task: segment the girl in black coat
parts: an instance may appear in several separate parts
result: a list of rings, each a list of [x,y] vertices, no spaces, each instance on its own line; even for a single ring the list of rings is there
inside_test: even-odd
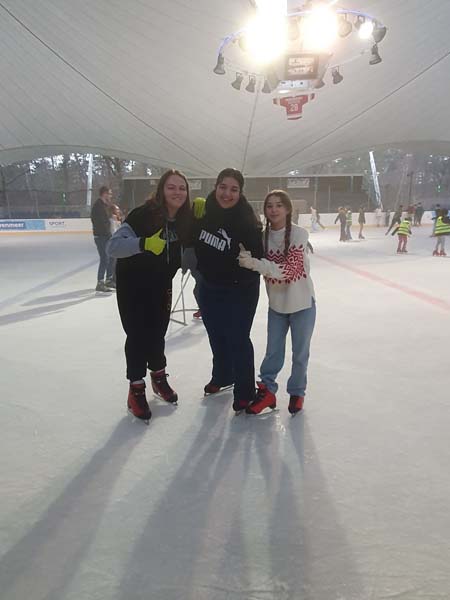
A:
[[[237,260],[241,243],[255,258],[263,257],[262,228],[251,207],[243,194],[244,179],[241,173],[235,169],[227,168],[218,175],[214,191],[207,197],[204,216],[195,223],[194,243],[201,279],[199,289],[199,299],[202,316],[208,335],[213,357],[212,379],[205,387],[205,394],[216,393],[222,388],[234,384],[234,396],[233,409],[238,412],[246,408],[255,398],[254,350],[249,336],[259,297],[259,273],[240,267]]]
[[[181,263],[181,245],[187,238],[192,222],[189,198],[189,189],[186,177],[178,171],[170,170],[160,178],[155,196],[139,207],[130,212],[125,221],[109,241],[108,251],[111,257],[117,258],[116,277],[118,307],[122,324],[126,334],[125,353],[129,383],[128,408],[136,417],[148,421],[151,416],[145,393],[145,378],[147,367],[151,372],[152,391],[168,402],[175,403],[178,399],[177,395],[167,382],[165,348],[165,337],[170,317],[172,290],[172,280]]]

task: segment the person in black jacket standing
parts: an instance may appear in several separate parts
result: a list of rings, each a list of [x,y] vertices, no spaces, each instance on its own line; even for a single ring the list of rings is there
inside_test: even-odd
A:
[[[111,224],[110,220],[112,201],[112,192],[110,188],[106,186],[102,186],[99,191],[99,197],[94,204],[91,211],[91,217],[94,239],[99,256],[99,263],[97,275],[97,282],[96,291],[107,292],[116,287],[114,281],[114,269],[115,261],[107,255],[106,248],[108,242],[111,237]],[[106,274],[106,282],[105,279],[105,272]]]
[[[204,388],[205,394],[217,393],[221,388],[234,384],[234,397],[233,408],[237,413],[246,408],[255,398],[254,353],[250,333],[259,297],[260,274],[238,266],[238,258],[241,244],[256,258],[263,257],[262,227],[243,193],[244,179],[239,170],[228,168],[219,173],[214,190],[206,200],[204,216],[195,223],[195,249],[198,261],[197,269],[200,273],[199,300],[201,312],[208,335],[213,357],[212,379]]]
[[[148,368],[151,372],[151,380],[153,392],[167,402],[176,403],[179,398],[167,382],[165,348],[165,336],[169,322],[172,297],[172,280],[181,263],[181,243],[189,238],[192,221],[188,183],[185,176],[175,169],[165,173],[159,181],[155,195],[143,205],[131,211],[121,226],[112,237],[108,245],[108,254],[117,259],[116,276],[118,309],[126,336],[125,350],[128,379],[130,383],[128,398],[128,408],[136,417],[148,421],[152,416],[146,397],[144,379]]]

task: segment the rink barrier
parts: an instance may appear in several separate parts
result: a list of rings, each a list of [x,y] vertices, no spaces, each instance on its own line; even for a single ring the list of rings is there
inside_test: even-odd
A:
[[[11,233],[92,233],[92,224],[90,219],[86,218],[77,218],[73,219],[0,219],[0,234]]]
[[[0,234],[13,233],[80,233],[92,233],[92,224],[90,218],[76,218],[72,219],[0,219]],[[328,228],[332,227],[339,228],[339,223],[335,224],[336,213],[322,213],[320,216],[320,221],[322,225]],[[309,230],[311,227],[311,214],[300,214],[298,222],[299,225]],[[377,223],[374,213],[366,213],[366,226],[375,227]],[[423,225],[431,224],[432,211],[425,211],[422,221]],[[353,213],[353,218],[352,227],[359,227],[358,220],[358,213]],[[380,228],[385,228],[384,215]],[[263,215],[261,218],[264,221]]]

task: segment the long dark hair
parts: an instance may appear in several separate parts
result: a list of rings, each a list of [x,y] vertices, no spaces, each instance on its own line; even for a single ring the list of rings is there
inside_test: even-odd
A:
[[[238,184],[240,189],[240,193],[242,194],[244,186],[244,177],[242,173],[238,170],[234,168],[229,167],[224,169],[218,174],[215,185],[215,189],[225,178],[230,177],[236,180]]]
[[[210,193],[207,199],[206,211],[209,216],[216,220],[216,226],[222,218],[222,212],[218,204],[215,193],[217,188],[225,178],[232,178],[238,183],[240,194],[238,204],[240,214],[241,224],[245,226],[255,227],[260,230],[262,229],[262,225],[257,215],[243,193],[244,181],[244,176],[239,170],[230,167],[224,169],[218,174],[213,192]]]
[[[266,213],[267,203],[272,196],[276,196],[287,210],[285,230],[285,237],[284,256],[287,256],[290,244],[293,206],[289,196],[284,190],[271,190],[266,196],[264,200],[263,210],[266,223],[264,238],[264,251],[267,256],[270,224]]]
[[[183,204],[177,212],[175,217],[176,229],[181,241],[184,243],[189,236],[189,232],[192,221],[189,188],[189,184],[185,175],[181,172],[175,169],[170,169],[161,176],[158,183],[156,191],[153,195],[148,198],[147,203],[153,208],[160,210],[165,220],[168,218],[167,208],[164,195],[164,187],[169,177],[175,175],[183,179],[186,185],[187,194],[185,202]]]

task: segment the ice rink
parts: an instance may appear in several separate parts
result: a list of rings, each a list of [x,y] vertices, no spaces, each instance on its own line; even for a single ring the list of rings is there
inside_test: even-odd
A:
[[[289,367],[281,371],[277,410],[260,416],[233,415],[230,391],[205,399],[201,392],[210,375],[210,351],[203,325],[188,318],[188,326],[171,323],[167,341],[168,373],[181,401],[176,408],[150,396],[153,418],[148,427],[125,414],[127,390],[123,351],[124,339],[113,294],[95,294],[97,255],[91,234],[15,234],[0,236],[1,455],[0,599],[9,600],[444,600],[450,597],[450,259],[430,256],[435,243],[429,225],[414,229],[407,255],[396,255],[396,238],[384,235],[385,229],[366,229],[366,241],[338,243],[338,229],[312,234],[311,272],[317,292],[317,322],[312,346],[305,411],[292,419],[288,413],[285,388]],[[258,367],[264,354],[267,301],[263,287],[252,334]],[[187,307],[196,307],[188,289]]]

